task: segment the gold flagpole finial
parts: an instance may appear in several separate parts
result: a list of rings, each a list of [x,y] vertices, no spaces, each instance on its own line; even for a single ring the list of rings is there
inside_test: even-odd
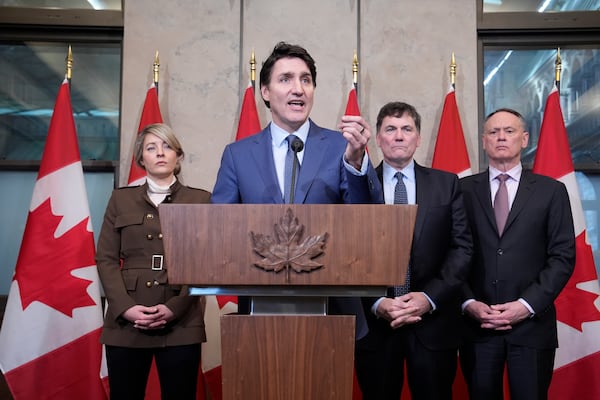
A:
[[[73,58],[71,45],[69,45],[68,49],[68,53],[66,59],[65,58],[66,64],[66,71],[65,78],[70,82],[72,75]]]
[[[451,57],[451,62],[449,68],[450,72],[450,76],[451,84],[453,88],[455,87],[456,73],[457,66],[455,58],[455,54],[453,51]]]
[[[354,54],[352,67],[353,83],[356,86],[358,83],[358,67],[359,63],[358,62],[357,52],[358,51],[354,50]]]
[[[153,65],[153,80],[154,84],[158,87],[159,77],[159,69],[160,63],[159,58],[159,54],[158,50],[156,50],[155,55],[155,57]]]
[[[560,48],[557,49],[557,54],[555,62],[555,80],[557,84],[559,83],[561,79],[562,61],[560,54]]]
[[[250,75],[253,88],[254,88],[255,83],[256,79],[256,63],[255,52],[253,48],[252,50],[249,62],[250,66]]]

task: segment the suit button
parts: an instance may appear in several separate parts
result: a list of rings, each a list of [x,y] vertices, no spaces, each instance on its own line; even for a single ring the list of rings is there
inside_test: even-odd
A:
[[[158,286],[159,284],[159,282],[155,280],[154,279],[153,284],[154,286]]]
[[[152,283],[151,281],[147,281],[146,283],[146,287],[148,287],[148,288],[152,287]]]
[[[146,216],[147,219],[153,219],[154,217],[155,216],[151,213],[148,213]]]
[[[153,235],[151,234],[147,234],[147,238],[148,240],[152,240],[153,239]]]
[[[503,249],[497,249],[497,254],[499,255],[503,255]]]
[[[159,240],[162,240],[163,238],[163,234],[161,233],[160,232],[157,236]]]

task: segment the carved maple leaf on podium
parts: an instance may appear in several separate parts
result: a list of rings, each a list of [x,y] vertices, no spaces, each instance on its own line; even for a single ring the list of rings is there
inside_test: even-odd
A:
[[[298,218],[294,216],[292,210],[288,208],[284,216],[280,218],[279,222],[274,225],[275,237],[250,231],[254,251],[263,258],[253,264],[256,266],[267,271],[279,272],[285,269],[288,273],[288,281],[290,270],[300,273],[322,268],[323,264],[314,259],[324,253],[324,249],[329,235],[325,232],[323,235],[309,236],[303,240],[304,226],[299,224]]]

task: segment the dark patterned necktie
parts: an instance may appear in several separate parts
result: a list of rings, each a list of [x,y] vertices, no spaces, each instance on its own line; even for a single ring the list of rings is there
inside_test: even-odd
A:
[[[394,193],[394,204],[408,204],[408,199],[406,187],[403,181],[403,174],[400,172],[396,172],[395,176],[397,180]],[[410,263],[407,269],[407,273],[405,281],[403,285],[393,287],[388,289],[388,295],[391,297],[396,297],[401,296],[410,292]]]
[[[283,188],[284,196],[284,202],[288,204],[291,197],[290,188],[291,190],[292,171],[294,162],[294,158],[298,158],[297,157],[292,148],[292,142],[298,137],[295,135],[288,135],[286,139],[288,144],[288,148],[285,160],[284,175],[284,190]],[[299,168],[299,164],[298,163],[296,169],[297,167],[296,176]]]
[[[506,174],[501,174],[496,177],[499,181],[499,187],[494,200],[494,212],[497,224],[498,231],[501,236],[503,233],[509,212],[509,206],[508,193],[506,185],[506,181],[510,176]]]

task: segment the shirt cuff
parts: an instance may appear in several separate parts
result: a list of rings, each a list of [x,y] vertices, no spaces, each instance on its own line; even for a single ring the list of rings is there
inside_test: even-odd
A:
[[[381,301],[385,299],[385,297],[380,297],[380,298],[376,300],[374,304],[373,304],[371,308],[371,312],[376,316],[378,317],[377,310],[378,306],[381,302]]]
[[[432,313],[436,310],[436,306],[432,299],[424,292],[422,292],[425,297],[426,297],[430,304],[432,308],[430,311],[430,313]]]
[[[356,176],[365,176],[367,172],[368,166],[368,156],[366,150],[362,161],[362,162],[360,171],[346,161],[345,156],[342,157],[344,165],[347,171],[351,173]]]
[[[462,313],[464,313],[466,306],[471,303],[475,301],[475,299],[468,299],[462,303],[461,308]]]
[[[531,314],[530,318],[531,316],[532,318],[535,314],[535,312],[528,302],[524,299],[523,298],[519,298],[518,301],[526,307]]]

